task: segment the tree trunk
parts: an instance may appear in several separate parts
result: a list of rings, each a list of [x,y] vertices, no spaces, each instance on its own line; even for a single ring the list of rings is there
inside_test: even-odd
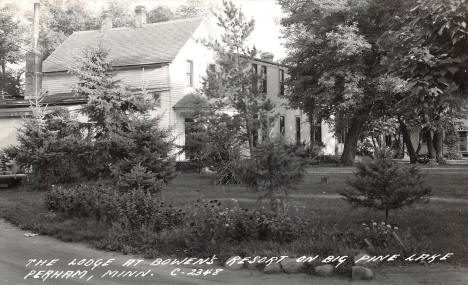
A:
[[[426,141],[427,151],[430,159],[434,159],[435,157],[435,150],[433,142],[433,131],[429,129],[427,129],[426,133],[425,131]]]
[[[352,118],[351,123],[349,130],[344,146],[342,155],[340,161],[341,165],[349,166],[353,165],[357,149],[357,144],[359,139],[359,135],[361,134],[363,126],[369,115],[369,110],[361,110],[361,112]]]
[[[417,154],[411,141],[411,136],[409,131],[408,128],[404,122],[400,121],[400,129],[402,133],[403,137],[403,141],[406,146],[410,159],[410,163],[416,163],[417,161]]]
[[[1,66],[2,74],[0,88],[0,92],[5,92],[6,82],[6,69],[5,62],[3,59],[1,62]]]
[[[443,161],[443,153],[442,155],[443,147],[443,131],[442,129],[438,129],[435,133],[434,131],[433,140],[433,145],[435,152],[435,157],[439,163],[442,159]]]

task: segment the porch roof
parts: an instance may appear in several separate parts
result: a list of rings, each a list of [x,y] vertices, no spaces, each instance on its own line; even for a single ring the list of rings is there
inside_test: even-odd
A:
[[[187,94],[178,101],[173,107],[174,110],[179,111],[188,111],[195,110],[201,108],[205,108],[209,106],[209,104],[208,100],[204,98],[199,95],[193,94]]]

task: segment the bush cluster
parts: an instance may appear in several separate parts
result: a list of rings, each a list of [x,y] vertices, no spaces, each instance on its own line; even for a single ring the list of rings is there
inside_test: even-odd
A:
[[[390,244],[396,240],[392,235],[393,232],[397,232],[398,227],[392,225],[388,223],[382,222],[379,223],[374,221],[362,224],[362,231],[360,231],[362,239],[366,238],[374,246],[381,248],[388,248]]]
[[[123,193],[110,187],[97,184],[80,184],[72,186],[54,186],[46,195],[45,202],[49,210],[60,212],[73,217],[87,217],[94,218],[99,221],[114,225],[117,224],[125,230],[129,232],[139,229],[144,226],[155,232],[182,224],[185,214],[181,209],[177,209],[171,206],[158,201],[152,194],[141,189],[138,189]]]
[[[300,217],[292,217],[285,215],[278,215],[273,213],[256,211],[236,207],[232,208],[223,208],[218,200],[213,200],[206,203],[198,201],[193,208],[193,212],[188,215],[185,223],[183,233],[187,242],[186,246],[192,250],[204,250],[210,243],[213,244],[223,242],[240,242],[257,240],[262,241],[272,241],[282,243],[286,243],[296,239],[305,234],[308,228],[308,222]]]

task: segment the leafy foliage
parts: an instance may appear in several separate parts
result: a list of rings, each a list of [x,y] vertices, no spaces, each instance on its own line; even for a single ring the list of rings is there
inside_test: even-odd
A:
[[[467,20],[466,1],[420,0],[402,1],[338,1],[334,2],[315,0],[302,1],[282,0],[280,4],[287,15],[282,21],[289,51],[287,61],[291,77],[290,84],[292,92],[286,95],[292,104],[303,109],[309,114],[337,123],[341,120],[349,127],[348,138],[343,151],[342,162],[348,164],[353,161],[357,140],[367,135],[366,131],[372,131],[372,123],[384,119],[398,120],[412,162],[417,161],[417,154],[409,138],[411,129],[424,128],[427,134],[429,157],[441,160],[443,130],[447,125],[466,111],[467,46],[466,27]]]
[[[344,190],[340,193],[346,201],[357,207],[362,207],[379,210],[384,210],[386,214],[386,221],[387,223],[389,211],[393,209],[399,209],[417,202],[427,202],[431,191],[429,188],[424,185],[424,178],[416,166],[401,165],[392,161],[393,153],[387,149],[382,149],[375,152],[376,158],[372,160],[357,163],[355,177],[347,182],[352,189],[348,189]]]
[[[209,12],[209,8],[206,2],[206,0],[187,0],[186,3],[181,5],[176,9],[175,14],[177,18],[188,18],[199,17],[205,15]]]
[[[399,227],[397,227],[385,222],[381,222],[379,223],[374,221],[370,221],[370,222],[361,224],[363,227],[363,231],[358,231],[358,237],[359,235],[362,241],[365,238],[369,240],[372,245],[381,248],[388,248],[391,243],[396,241],[392,234],[392,233],[397,231]]]
[[[84,126],[70,114],[67,110],[61,109],[53,111],[48,111],[46,107],[41,104],[41,98],[36,98],[31,108],[32,116],[25,119],[23,124],[18,130],[17,137],[19,144],[5,148],[5,152],[9,158],[16,160],[19,166],[30,173],[29,178],[40,188],[46,187],[51,184],[72,182],[84,177],[88,178],[94,175],[91,162],[95,153],[90,142],[89,137],[83,136],[82,130]]]
[[[148,23],[152,23],[163,22],[171,20],[175,18],[175,16],[173,12],[167,7],[163,6],[160,6],[153,9],[148,12],[147,19]]]
[[[216,70],[209,70],[203,83],[203,87],[199,92],[211,100],[211,107],[216,110],[223,110],[235,113],[234,119],[238,120],[241,127],[238,137],[248,142],[249,150],[252,151],[254,144],[254,137],[261,129],[266,134],[272,121],[271,116],[274,105],[267,97],[266,92],[262,92],[258,85],[259,74],[253,72],[252,61],[257,55],[257,50],[247,46],[247,41],[254,28],[254,20],[247,20],[241,9],[228,1],[223,1],[223,12],[215,16],[222,32],[221,42],[204,42],[216,54]]]
[[[216,171],[217,179],[217,183],[223,184],[238,183],[232,168],[231,162],[236,161],[240,158],[242,146],[244,145],[245,141],[241,134],[241,125],[240,121],[236,115],[232,116],[224,113],[219,113],[212,109],[199,109],[192,113],[192,122],[186,122],[186,128],[187,134],[185,146],[183,149],[187,155],[201,167],[208,167]]]
[[[193,210],[184,224],[184,233],[187,247],[193,252],[206,251],[206,249],[222,242],[239,242],[257,240],[269,240],[284,243],[289,242],[304,234],[307,230],[307,221],[299,217],[292,217],[285,215],[276,215],[272,213],[263,213],[237,207],[223,209],[220,202],[213,200],[206,203],[199,201],[194,205]]]
[[[292,191],[299,182],[304,178],[306,162],[304,158],[300,156],[298,147],[285,144],[281,141],[267,140],[255,148],[252,156],[250,160],[243,161],[237,168],[239,173],[238,176],[246,183],[250,186],[265,193],[264,197],[272,198],[273,192],[283,192],[286,197],[291,189]]]
[[[466,9],[467,1],[444,1],[440,0],[422,1],[410,1],[406,10],[410,13],[404,13],[397,18],[392,19],[391,29],[380,38],[381,44],[387,55],[386,63],[389,67],[389,72],[407,81],[408,92],[400,93],[396,98],[396,107],[403,118],[411,124],[424,128],[427,136],[429,155],[431,159],[436,158],[441,161],[443,129],[450,127],[451,122],[457,119],[466,112],[467,89],[468,43],[467,31],[468,13]]]
[[[12,80],[12,72],[7,72],[8,65],[18,63],[23,56],[22,47],[25,41],[24,36],[24,29],[21,25],[19,20],[15,18],[15,12],[9,7],[8,6],[0,8],[0,64],[1,70],[0,87],[0,91],[14,95],[14,93],[9,93],[14,90],[10,90],[12,84],[16,84]],[[19,95],[19,92],[14,92],[18,95]]]
[[[143,190],[139,189],[126,193],[122,193],[115,189],[107,185],[95,184],[81,184],[73,186],[54,186],[47,194],[45,198],[45,203],[49,210],[62,213],[75,217],[89,217],[111,225],[117,223],[128,232],[137,230],[144,226],[155,232],[170,228],[182,223],[184,213],[180,210],[160,202],[158,198]]]
[[[286,61],[290,67],[289,72],[291,76],[289,83],[291,92],[286,95],[293,106],[301,108],[308,114],[310,118],[317,117],[334,124],[344,124],[349,126],[348,136],[343,152],[341,162],[345,164],[353,164],[357,142],[374,109],[374,103],[378,97],[377,83],[381,74],[380,55],[375,45],[378,34],[384,27],[386,16],[385,9],[373,9],[374,6],[366,1],[338,1],[334,2],[314,0],[300,1],[283,0],[279,2],[287,16],[282,21],[289,51]]]
[[[39,44],[44,58],[48,57],[63,41],[75,31],[90,30],[94,30],[98,28],[98,24],[99,22],[96,16],[90,11],[87,8],[86,1],[69,1],[64,5],[63,5],[56,1],[42,1],[41,14],[41,25],[39,37]],[[53,59],[56,61],[61,61],[64,59]]]

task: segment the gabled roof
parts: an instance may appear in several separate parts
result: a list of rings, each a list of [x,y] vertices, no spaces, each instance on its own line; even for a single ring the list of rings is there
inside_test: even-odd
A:
[[[193,18],[150,24],[146,24],[140,28],[127,27],[121,28],[115,28],[103,31],[89,31],[75,32],[60,45],[43,63],[43,72],[47,72],[66,71],[75,65],[76,58],[82,55],[82,51],[87,47],[101,45],[109,51],[113,66],[124,66],[167,63],[172,62],[179,51],[190,38],[203,20],[203,18]]]

